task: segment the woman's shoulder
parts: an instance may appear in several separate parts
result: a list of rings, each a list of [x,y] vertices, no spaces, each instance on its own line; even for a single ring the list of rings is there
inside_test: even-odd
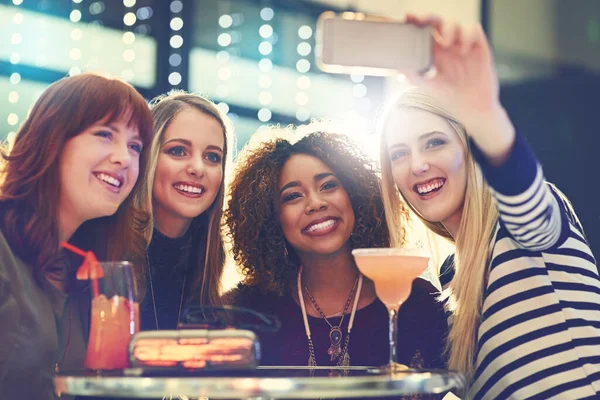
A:
[[[450,254],[444,261],[440,267],[439,279],[442,286],[442,289],[446,289],[454,277],[455,273],[454,258],[455,258],[454,254]]]
[[[22,269],[25,264],[12,249],[2,229],[0,229],[0,278],[7,279],[11,275]]]
[[[406,313],[421,317],[428,315],[434,316],[443,314],[443,304],[439,300],[440,293],[433,283],[426,279],[420,277],[414,280],[410,297],[402,307]]]
[[[434,298],[439,295],[439,291],[437,287],[429,280],[422,277],[419,277],[414,280],[412,285],[413,291],[416,295],[425,298]]]
[[[574,226],[582,235],[585,239],[585,234],[584,230],[576,213],[570,201],[567,197],[557,186],[550,182],[546,181],[546,185],[556,200],[562,213],[565,217],[567,222]]]

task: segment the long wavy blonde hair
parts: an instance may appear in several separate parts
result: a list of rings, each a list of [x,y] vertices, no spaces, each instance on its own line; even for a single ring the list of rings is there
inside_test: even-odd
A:
[[[182,111],[192,109],[203,113],[215,119],[222,126],[224,138],[223,161],[222,165],[223,177],[218,193],[212,205],[202,214],[194,218],[189,229],[193,229],[192,240],[192,248],[195,252],[196,266],[191,296],[193,300],[198,300],[203,304],[219,304],[221,279],[224,270],[225,256],[223,238],[221,234],[223,209],[225,196],[225,178],[229,174],[234,146],[234,133],[232,125],[228,117],[209,99],[200,95],[187,93],[179,90],[173,90],[167,94],[159,96],[151,101],[151,109],[155,126],[155,133],[149,154],[149,161],[148,172],[145,182],[145,209],[153,215],[153,186],[160,152],[165,132],[178,114]],[[151,236],[147,236],[150,243]]]
[[[380,121],[379,130],[381,132],[380,155],[382,178],[382,193],[387,220],[393,245],[399,243],[399,236],[395,231],[401,227],[401,214],[397,211],[403,209],[402,204],[407,204],[429,230],[455,244],[456,250],[454,262],[455,275],[449,286],[442,294],[441,299],[447,300],[447,306],[453,315],[447,346],[449,368],[463,373],[470,379],[474,371],[474,364],[477,348],[477,335],[487,278],[490,253],[490,243],[494,235],[498,219],[498,214],[491,192],[469,150],[465,128],[430,96],[415,88],[404,92],[389,105]],[[458,136],[463,147],[467,172],[467,181],[461,221],[456,236],[452,236],[441,222],[432,222],[423,218],[402,195],[395,186],[392,174],[385,129],[389,115],[400,108],[414,108],[428,112],[445,119]]]

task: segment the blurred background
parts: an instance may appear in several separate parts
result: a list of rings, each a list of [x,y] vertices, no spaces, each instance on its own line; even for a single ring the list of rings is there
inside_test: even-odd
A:
[[[315,68],[313,51],[316,19],[323,10],[360,11],[401,18],[406,12],[435,13],[463,23],[481,22],[493,44],[502,90],[502,99],[518,129],[529,139],[543,164],[547,178],[558,185],[573,202],[595,252],[600,250],[600,163],[600,121],[600,0],[312,0],[0,0],[0,140],[15,135],[35,100],[50,83],[65,76],[87,71],[101,71],[128,80],[148,99],[174,88],[200,92],[212,98],[231,117],[236,129],[239,149],[253,133],[267,125],[302,125],[315,118],[328,117],[340,124],[342,130],[364,143],[372,143],[374,121],[387,94],[399,86],[397,81],[371,77],[324,74]]]

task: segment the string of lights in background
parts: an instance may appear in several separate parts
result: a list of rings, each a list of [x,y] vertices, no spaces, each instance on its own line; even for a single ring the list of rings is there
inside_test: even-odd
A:
[[[179,85],[182,79],[181,72],[180,74],[179,69],[182,63],[182,56],[179,50],[172,46],[170,46],[169,65],[169,83],[172,85]],[[184,22],[181,16],[173,16],[172,14],[170,21],[170,29],[173,34],[179,34],[183,27]]]
[[[268,123],[272,117],[272,112],[270,108],[273,98],[270,89],[272,85],[272,77],[269,75],[273,68],[273,63],[271,59],[271,55],[273,50],[273,46],[272,42],[275,37],[273,26],[271,22],[276,14],[271,7],[265,7],[260,10],[260,16],[262,23],[258,32],[261,39],[258,50],[261,55],[261,58],[258,63],[258,67],[260,71],[259,82],[260,91],[258,96],[258,100],[261,107],[257,113],[258,120],[264,123]]]
[[[307,74],[310,69],[310,62],[307,58],[312,54],[312,48],[308,40],[313,36],[313,31],[311,27],[307,25],[303,25],[298,30],[298,35],[300,42],[298,43],[296,51],[301,58],[296,62],[296,69],[301,75],[296,79],[297,92],[295,98],[296,103],[299,107],[296,112],[296,119],[300,122],[304,122],[310,119],[310,112],[307,107],[309,101],[309,97],[306,91],[308,90],[311,85],[310,77]]]
[[[231,12],[231,1],[223,1],[218,4],[219,11],[217,43],[221,50],[217,52],[216,56],[219,66],[216,72],[219,83],[217,90],[219,98],[224,99],[229,95],[229,89],[228,82],[232,75],[232,71],[229,65],[233,53],[233,58],[235,55],[232,35],[230,31],[233,26],[234,21]],[[229,105],[223,101],[217,104],[223,113],[229,113]]]
[[[135,50],[131,47],[135,42],[135,35],[134,31],[137,20],[137,13],[134,8],[136,4],[136,0],[123,0],[124,11],[123,22],[123,28],[124,32],[122,38],[124,49],[122,53],[122,57],[126,64],[125,65],[121,72],[121,77],[126,81],[130,82],[136,77],[132,65],[136,56]]]
[[[11,50],[10,61],[11,65],[15,66],[19,64],[21,60],[19,49],[22,41],[20,30],[24,20],[24,16],[21,12],[17,12],[14,16],[12,21],[13,31],[11,38]],[[8,95],[8,101],[12,104],[16,104],[20,101],[19,85],[21,81],[21,76],[13,67],[9,80],[12,87]],[[7,117],[7,122],[11,130],[6,137],[9,143],[13,141],[16,134],[17,126],[19,122],[19,115],[14,112],[10,112]],[[21,5],[23,0],[13,0],[13,4],[17,7]]]
[[[225,31],[219,36],[223,44],[227,44],[224,56],[226,65],[219,69],[219,76],[222,81],[222,84],[219,90],[224,93],[226,98],[227,96],[235,97],[240,90],[233,82],[234,70],[234,63],[242,57],[241,50],[242,36],[241,32],[244,28],[245,22],[244,14],[239,12],[233,12],[232,7],[232,0],[226,2],[220,1],[219,5],[223,4],[226,8],[226,12],[223,12],[219,19],[219,26]],[[222,111],[227,114],[234,125],[239,123],[240,119],[237,113],[231,111],[228,103],[223,101],[216,104]]]
[[[171,34],[169,42],[170,49],[169,62],[169,70],[168,81],[172,88],[178,88],[181,83],[183,78],[181,73],[182,59],[181,49],[185,40],[180,33],[184,23],[182,17],[184,9],[184,3],[180,0],[175,0],[170,2],[170,30]]]
[[[7,104],[0,132],[15,132],[26,116],[28,108],[47,85],[63,76],[95,71],[122,78],[136,86],[147,99],[176,88],[203,93],[217,102],[218,107],[229,116],[236,128],[241,146],[254,131],[271,124],[307,123],[311,118],[332,115],[336,108],[348,109],[353,103],[353,83],[341,76],[326,76],[312,68],[315,24],[318,11],[307,11],[309,6],[272,0],[168,0],[118,0],[117,6],[107,0],[67,0],[71,7],[67,10],[45,0],[21,0],[12,0],[11,6],[0,4],[0,21],[11,21],[11,41],[0,45],[0,68],[3,61],[10,59],[13,70],[0,70],[0,87],[12,86],[4,100]],[[24,8],[24,13],[5,19],[16,8]]]
[[[75,25],[70,34],[71,44],[71,48],[69,52],[69,57],[72,65],[69,71],[69,75],[76,75],[81,73],[82,69],[80,63],[82,56],[82,51],[79,44],[83,36],[82,30]],[[82,18],[81,6],[82,0],[72,0],[72,9],[68,18],[74,23],[79,23]],[[87,51],[94,50],[92,49],[87,49]]]

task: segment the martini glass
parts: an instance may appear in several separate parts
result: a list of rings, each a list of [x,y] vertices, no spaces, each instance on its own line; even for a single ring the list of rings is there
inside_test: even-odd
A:
[[[397,362],[396,348],[397,330],[397,314],[401,305],[407,300],[411,292],[413,281],[423,273],[427,268],[429,257],[423,254],[423,250],[418,250],[398,248],[368,248],[366,249],[356,249],[352,251],[358,268],[362,274],[374,282],[376,293],[388,310],[389,316],[389,342],[390,350],[389,363],[376,370],[389,374],[407,370],[407,367]]]

